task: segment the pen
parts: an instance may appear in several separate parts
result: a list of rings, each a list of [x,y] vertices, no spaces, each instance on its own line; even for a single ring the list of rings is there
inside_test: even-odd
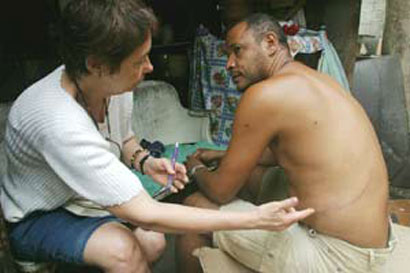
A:
[[[176,161],[178,157],[179,151],[179,144],[177,141],[175,144],[174,151],[172,155],[171,160],[172,169],[175,171],[175,167]],[[172,186],[174,178],[174,175],[170,175],[172,174],[168,175],[168,179],[166,187],[170,190]]]
[[[170,192],[173,183],[174,177],[174,175],[170,174],[169,173],[166,186],[162,188],[157,192],[153,195],[153,198],[156,198],[160,196],[164,193]],[[179,151],[179,143],[177,142],[176,141],[173,153],[171,157],[171,165],[173,170],[175,171],[175,165],[178,157]]]

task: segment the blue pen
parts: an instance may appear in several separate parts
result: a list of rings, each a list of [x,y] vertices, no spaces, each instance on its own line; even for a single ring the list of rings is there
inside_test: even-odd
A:
[[[171,160],[172,169],[175,171],[175,167],[176,161],[178,157],[179,151],[179,144],[177,141],[175,144],[174,151],[172,155]],[[167,183],[166,188],[168,188],[168,190],[170,190],[172,186],[174,178],[174,175],[170,175],[172,174],[168,175],[168,179]]]
[[[160,196],[164,193],[166,192],[170,192],[172,185],[173,185],[174,175],[170,174],[171,175],[168,175],[167,185],[161,189],[153,195],[153,198],[156,198]],[[177,141],[175,144],[174,151],[171,158],[171,165],[173,170],[175,171],[175,165],[178,157],[179,151],[179,144]]]

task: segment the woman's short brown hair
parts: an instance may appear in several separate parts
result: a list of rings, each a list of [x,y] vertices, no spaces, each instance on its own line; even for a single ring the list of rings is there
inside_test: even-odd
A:
[[[71,0],[65,7],[62,13],[60,25],[61,43],[61,51],[62,59],[69,77],[73,79],[77,79],[89,73],[86,66],[86,58],[92,55],[110,68],[111,73],[115,73],[119,68],[123,60],[127,57],[139,46],[144,42],[149,31],[153,31],[157,24],[157,20],[152,10],[139,0]]]

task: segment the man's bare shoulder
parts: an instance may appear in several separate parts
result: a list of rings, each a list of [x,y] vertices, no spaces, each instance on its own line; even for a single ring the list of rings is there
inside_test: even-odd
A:
[[[248,104],[253,103],[258,104],[260,108],[265,105],[270,108],[273,106],[282,108],[288,106],[301,103],[306,103],[306,99],[313,96],[314,85],[309,78],[299,73],[287,72],[282,74],[273,76],[265,80],[259,82],[249,87],[245,92],[242,100]]]

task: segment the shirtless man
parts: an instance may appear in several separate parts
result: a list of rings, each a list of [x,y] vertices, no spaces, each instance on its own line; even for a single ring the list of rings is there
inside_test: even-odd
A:
[[[240,190],[246,186],[247,180],[257,165],[279,165],[284,169],[289,181],[289,194],[299,199],[298,209],[313,207],[316,213],[294,225],[284,226],[281,232],[230,231],[214,233],[214,240],[221,249],[246,266],[258,272],[382,272],[384,263],[395,245],[389,230],[389,221],[387,208],[388,192],[388,177],[379,142],[371,123],[361,105],[333,79],[291,59],[283,33],[276,21],[266,15],[255,13],[233,26],[227,33],[226,43],[228,58],[226,67],[238,89],[244,91],[236,112],[231,141],[216,170],[212,172],[203,167],[212,157],[211,152],[199,152],[190,157],[186,164],[198,184],[202,194],[196,194],[188,198],[185,203],[193,206],[214,207],[225,204],[220,208],[235,210],[253,206],[241,200],[232,201]],[[199,272],[198,260],[189,254],[196,248],[211,241],[204,236],[194,235],[183,235],[178,240],[178,253],[180,261],[189,272]]]

